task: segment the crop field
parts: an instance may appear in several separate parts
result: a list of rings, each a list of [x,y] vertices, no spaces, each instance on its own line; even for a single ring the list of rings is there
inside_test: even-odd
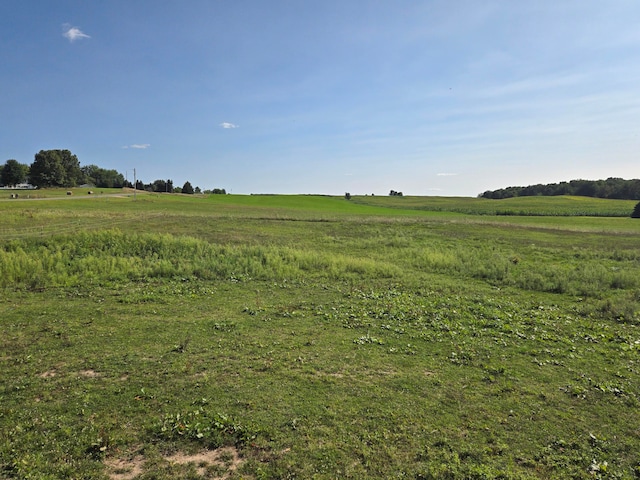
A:
[[[0,478],[13,479],[467,479],[640,479],[640,220],[628,218],[636,202],[563,197],[498,200],[425,197],[319,196],[165,195],[106,190],[98,192],[39,192],[31,198],[0,200]]]
[[[405,209],[413,209],[429,211],[447,211],[478,215],[521,216],[571,216],[628,217],[637,202],[632,200],[612,200],[597,198],[565,196],[534,197],[536,196],[510,198],[498,200],[464,197],[459,198],[441,197],[390,197],[367,196],[363,197],[354,197],[355,202],[367,205],[375,205]]]

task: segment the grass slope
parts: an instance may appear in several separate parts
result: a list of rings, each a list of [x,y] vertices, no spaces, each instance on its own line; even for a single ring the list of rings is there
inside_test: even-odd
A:
[[[380,206],[327,197],[139,195],[135,202],[129,197],[1,202],[3,227],[0,231],[0,379],[0,478],[122,478],[127,469],[107,466],[141,458],[138,478],[458,478],[636,478],[640,473],[639,395],[640,309],[640,222],[627,218],[493,217],[397,208],[385,198]],[[240,453],[241,463],[233,468],[176,464],[175,453],[232,446]]]

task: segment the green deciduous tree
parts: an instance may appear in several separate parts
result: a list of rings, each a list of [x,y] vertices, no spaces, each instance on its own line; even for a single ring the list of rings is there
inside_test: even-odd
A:
[[[72,187],[84,182],[84,177],[77,156],[73,154],[68,150],[42,150],[35,155],[35,159],[30,168],[30,182],[34,185],[40,187]]]
[[[30,165],[30,183],[38,187],[43,187],[62,186],[64,183],[64,169],[59,159],[48,155],[47,156],[42,150],[40,153],[36,154],[34,162]]]
[[[125,179],[123,175],[115,170],[109,170],[101,168],[95,165],[90,165],[81,167],[85,182],[91,183],[99,188],[122,188],[125,184]]]
[[[3,185],[12,187],[26,181],[29,169],[29,165],[21,164],[16,159],[11,159],[6,161],[5,165],[0,168],[0,183]]]

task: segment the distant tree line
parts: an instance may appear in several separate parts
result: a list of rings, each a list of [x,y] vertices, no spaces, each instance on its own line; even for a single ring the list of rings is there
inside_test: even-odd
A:
[[[136,189],[150,192],[161,193],[171,193],[194,194],[225,194],[227,193],[225,189],[215,188],[211,190],[204,190],[203,192],[199,186],[194,187],[189,181],[185,182],[182,187],[175,187],[172,180],[165,180],[159,179],[147,184],[140,181],[136,181]]]
[[[0,167],[0,186],[14,187],[18,185],[28,183],[38,188],[49,188],[56,187],[69,188],[87,184],[100,188],[113,188],[134,187],[133,183],[127,181],[123,175],[115,170],[104,169],[95,165],[81,166],[77,157],[68,150],[42,150],[36,154],[32,165],[22,164],[14,159],[7,160],[4,165]],[[202,193],[200,187],[195,187],[188,181],[181,187],[174,187],[172,180],[156,180],[149,184],[136,180],[135,189],[156,192],[195,194]],[[226,190],[217,188],[212,190],[205,190],[204,193],[221,194],[226,194]]]
[[[221,194],[226,195],[227,192],[226,191],[224,188],[220,189],[221,188],[215,188],[211,190],[204,190],[204,192],[202,193],[209,194]]]
[[[605,180],[575,180],[553,184],[540,184],[523,187],[509,187],[502,189],[491,191],[486,191],[478,196],[482,198],[495,199],[500,199],[524,196],[552,196],[567,195],[613,199],[640,200],[640,179],[627,180],[620,178],[614,178],[612,177]]]
[[[92,184],[99,188],[121,188],[127,186],[132,186],[131,182],[126,181],[122,174],[113,169],[109,170],[101,168],[95,165],[88,165],[90,166],[80,167],[85,176],[82,184]]]

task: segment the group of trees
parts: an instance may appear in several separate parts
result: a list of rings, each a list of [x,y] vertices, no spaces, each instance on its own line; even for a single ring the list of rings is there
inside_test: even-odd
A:
[[[27,182],[36,187],[41,188],[61,187],[66,188],[74,187],[85,184],[89,184],[99,188],[110,188],[135,187],[132,183],[127,181],[123,175],[115,170],[101,168],[95,165],[81,166],[77,157],[68,150],[42,150],[36,154],[32,165],[21,164],[15,159],[7,160],[4,166],[0,166],[0,185],[4,186],[13,187]],[[156,180],[148,185],[140,181],[136,181],[135,189],[156,192],[179,193],[191,194],[202,193],[200,187],[195,187],[188,181],[181,187],[174,187],[172,180]],[[205,190],[205,193],[226,194],[226,190],[217,188],[212,190]]]
[[[142,181],[136,181],[136,189],[159,193],[171,193],[194,194],[198,194],[202,193],[207,194],[225,194],[227,193],[225,189],[215,188],[211,190],[204,190],[203,192],[199,186],[192,187],[194,186],[188,181],[185,182],[182,187],[175,187],[172,180],[165,180],[159,179],[145,185]]]
[[[100,188],[121,188],[127,185],[124,176],[115,170],[109,170],[101,168],[95,165],[81,166],[77,157],[68,150],[42,150],[36,154],[32,165],[21,164],[15,159],[8,160],[0,169],[0,183],[4,186],[14,187],[27,182],[36,187],[40,188],[63,187],[67,188],[86,184],[90,184]]]
[[[144,184],[141,180],[136,181],[136,189],[141,190],[152,192],[163,193],[173,193],[175,189],[172,180],[166,180],[158,179],[148,184]]]
[[[516,197],[521,196],[547,196],[570,195],[612,199],[640,200],[640,179],[627,180],[612,177],[605,180],[589,181],[591,180],[573,180],[569,182],[562,182],[555,184],[548,184],[544,185],[540,184],[523,187],[511,187],[482,193],[479,197],[493,199],[499,199]]]
[[[175,187],[172,180],[163,180],[159,179],[145,185],[142,181],[136,181],[136,189],[159,193],[171,193],[194,194],[198,194],[202,193],[207,194],[227,194],[225,189],[214,188],[213,190],[204,190],[203,192],[199,186],[193,187],[189,181],[185,182],[182,187]]]
[[[124,176],[120,173],[113,169],[109,170],[101,168],[95,165],[91,165],[80,168],[84,175],[84,180],[82,183],[92,184],[99,188],[121,188],[126,186],[130,187],[134,186],[129,182],[127,182]]]

